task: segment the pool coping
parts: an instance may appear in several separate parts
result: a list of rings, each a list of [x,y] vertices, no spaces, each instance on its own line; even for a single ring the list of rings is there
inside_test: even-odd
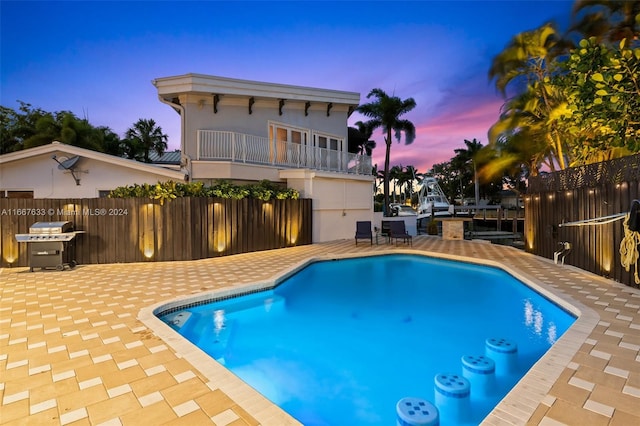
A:
[[[559,290],[520,270],[496,261],[425,250],[403,249],[394,248],[371,252],[313,255],[263,280],[230,288],[179,297],[154,304],[139,311],[138,319],[170,346],[178,354],[190,363],[258,421],[263,424],[300,425],[298,421],[167,325],[156,316],[157,312],[184,305],[259,291],[272,289],[280,282],[312,263],[323,261],[397,254],[409,254],[496,267],[508,273],[575,316],[576,320],[552,347],[546,352],[483,420],[482,424],[524,424],[531,418],[539,405],[544,402],[551,388],[599,322],[601,317],[595,310]],[[534,257],[539,260],[554,264],[548,259]],[[533,255],[519,251],[526,256]]]

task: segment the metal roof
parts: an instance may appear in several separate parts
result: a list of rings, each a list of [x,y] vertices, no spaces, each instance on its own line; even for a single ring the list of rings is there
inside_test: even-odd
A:
[[[149,152],[149,156],[151,163],[160,164],[172,164],[179,165],[181,161],[181,150],[174,150],[176,151],[164,152],[162,156],[158,156],[158,154],[154,151]]]

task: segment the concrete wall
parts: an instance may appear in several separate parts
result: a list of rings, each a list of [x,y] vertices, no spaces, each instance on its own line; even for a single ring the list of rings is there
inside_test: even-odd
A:
[[[405,228],[408,234],[414,236],[418,235],[417,228],[417,216],[411,216],[389,217],[384,217],[382,212],[373,212],[373,221],[372,226],[376,227],[381,230],[381,225],[382,221],[405,221]]]
[[[313,242],[320,242],[354,238],[357,221],[373,221],[373,201],[372,192],[373,176],[355,176],[306,170],[287,170],[280,173],[281,177],[287,179],[287,186],[298,190],[303,198],[313,198]]]
[[[265,179],[275,182],[280,181],[279,172],[278,168],[271,166],[253,165],[221,161],[193,161],[191,164],[191,174],[196,181],[201,181],[208,185],[213,184],[216,180],[225,179],[240,183],[244,183],[260,181]],[[207,179],[201,176],[209,176]]]

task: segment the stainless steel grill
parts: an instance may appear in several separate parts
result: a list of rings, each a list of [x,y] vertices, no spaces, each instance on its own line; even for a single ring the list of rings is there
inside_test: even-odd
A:
[[[77,265],[76,261],[72,259],[73,251],[73,241],[77,234],[83,231],[73,231],[73,224],[68,221],[62,221],[58,222],[35,222],[29,229],[29,234],[16,234],[15,237],[19,243],[28,243],[29,263],[31,272],[36,268],[54,268],[60,271],[64,270],[65,266],[71,269]]]

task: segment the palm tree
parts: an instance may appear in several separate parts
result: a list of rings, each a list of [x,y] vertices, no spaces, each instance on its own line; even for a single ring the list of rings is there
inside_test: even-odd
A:
[[[153,149],[160,157],[164,153],[168,146],[167,145],[168,136],[163,133],[161,127],[157,126],[153,119],[139,119],[133,126],[127,130],[125,143],[131,148],[128,153],[129,158],[138,158],[139,154],[142,154],[142,158],[146,163],[150,162],[149,154]]]
[[[413,184],[413,175],[409,167],[413,166],[401,167],[401,171],[398,177],[398,182],[400,187],[400,191],[402,195],[401,199],[404,204],[407,198],[411,199],[410,191]]]
[[[557,56],[565,51],[565,45],[552,24],[546,24],[537,29],[516,35],[505,49],[493,59],[489,75],[490,80],[496,79],[496,88],[506,97],[507,87],[517,85],[517,95],[506,102],[500,119],[490,130],[490,143],[495,143],[502,134],[528,128],[535,134],[542,135],[548,146],[547,152],[552,167],[555,162],[560,169],[565,169],[568,163],[567,158],[566,142],[558,130],[554,118],[554,111],[562,107],[564,99],[562,92],[554,88],[550,79],[554,75]]]
[[[404,100],[396,96],[389,96],[382,89],[376,88],[367,95],[367,99],[375,96],[376,100],[359,106],[357,111],[370,119],[362,124],[373,130],[381,127],[385,135],[385,139],[386,149],[385,153],[384,204],[383,208],[386,216],[389,200],[389,183],[390,153],[392,141],[392,131],[399,142],[403,132],[405,135],[405,144],[411,144],[415,138],[415,127],[413,123],[405,119],[401,119],[401,116],[415,108],[417,102],[412,98],[408,98]]]
[[[392,166],[389,172],[389,179],[394,181],[393,182],[393,202],[396,202],[396,196],[397,188],[396,190],[397,185],[402,177],[402,167],[401,165],[399,166]]]
[[[369,127],[365,122],[359,121],[355,123],[355,124],[359,132],[363,135],[366,140],[360,146],[360,154],[365,155],[371,156],[373,150],[376,146],[376,142],[371,139],[374,129]]]
[[[477,171],[479,167],[477,156],[483,145],[474,138],[472,141],[464,140],[466,148],[454,149],[455,156],[451,159],[452,167],[455,169],[460,171],[460,177],[464,182],[465,188],[469,188],[469,182],[473,181],[474,185],[476,185],[475,200],[477,205],[479,197],[479,192],[477,191],[479,183],[477,177]],[[462,191],[461,197],[464,198],[466,195],[466,191]]]
[[[358,126],[362,122],[357,122],[356,124],[359,128],[353,127],[348,127],[348,153],[371,156],[372,152],[376,145],[374,141],[369,139],[371,136],[371,132],[360,126]]]
[[[423,174],[419,172],[414,166],[410,165],[405,167],[405,172],[407,176],[409,193],[409,198],[413,204],[413,189],[414,183],[420,184],[422,182]]]
[[[380,182],[384,180],[384,171],[382,170],[378,170],[378,166],[376,163],[372,168],[372,174],[375,178],[374,179],[374,197],[376,193],[377,194],[379,188]]]

